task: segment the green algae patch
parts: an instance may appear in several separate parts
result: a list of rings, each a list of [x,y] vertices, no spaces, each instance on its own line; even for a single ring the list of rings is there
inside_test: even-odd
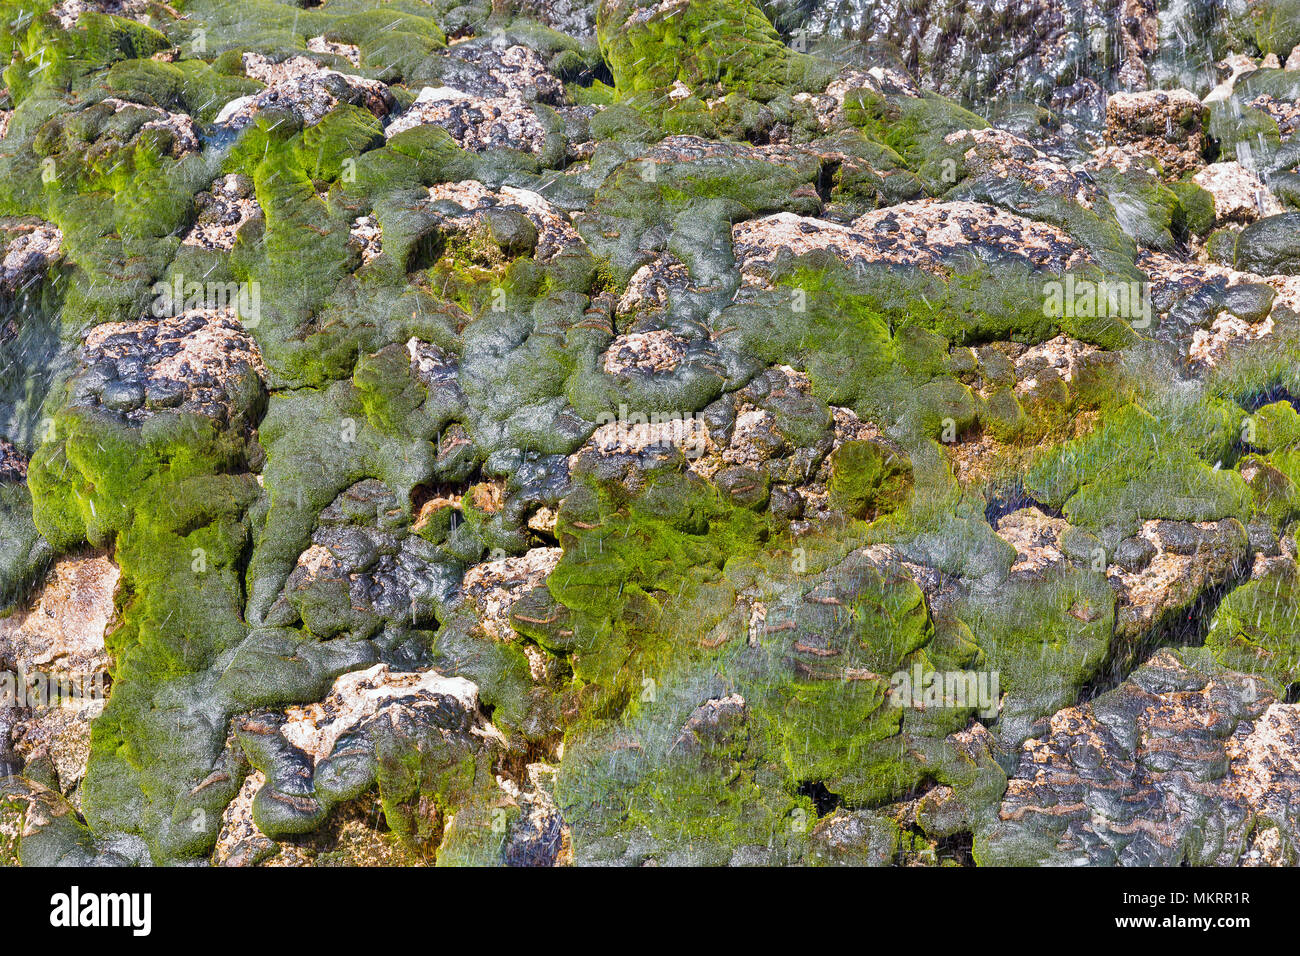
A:
[[[808,72],[811,58],[791,51],[781,41],[775,29],[752,0],[698,0],[688,3],[677,0],[603,0],[597,10],[597,32],[602,54],[611,69],[619,95],[656,90],[664,92],[678,81],[703,98],[739,91],[756,100],[770,99],[787,90]]]
[[[896,430],[900,434],[952,440],[981,421],[1009,436],[1022,427],[1022,414],[1005,400],[981,401],[947,366],[948,343],[1008,336],[1038,342],[1057,334],[1061,322],[1078,334],[1077,323],[1043,314],[1045,278],[1027,269],[979,270],[944,278],[917,268],[887,267],[854,269],[816,252],[775,266],[775,290],[726,309],[726,339],[739,338],[742,350],[772,363],[787,361],[808,372],[816,393],[830,403],[852,407],[861,416]],[[1106,320],[1088,336],[1110,346],[1133,335],[1122,321]],[[1084,379],[1097,384],[1106,377],[1102,363]],[[1100,391],[1081,384],[1080,397]],[[1046,424],[1047,408],[1043,404],[1040,418]]]
[[[158,861],[205,852],[215,838],[224,788],[216,788],[193,804],[202,814],[194,820],[176,818],[189,792],[213,772],[213,761],[224,743],[225,730],[208,722],[194,696],[206,670],[247,635],[243,620],[242,559],[249,540],[244,512],[259,492],[252,476],[238,471],[243,448],[230,434],[218,432],[209,420],[190,415],[157,415],[137,431],[74,408],[56,417],[57,440],[40,447],[29,472],[37,526],[63,550],[82,540],[112,546],[123,580],[119,625],[105,640],[115,660],[113,695],[92,728],[90,764],[84,786],[84,810],[94,828],[143,834]]]
[[[891,674],[916,666],[929,673],[933,668],[925,653],[934,635],[923,596],[904,571],[879,566],[834,539],[807,538],[795,552],[768,551],[753,558],[728,562],[726,574],[735,608],[719,623],[697,615],[722,602],[721,595],[687,590],[674,602],[675,618],[690,621],[696,647],[647,677],[621,717],[581,723],[568,733],[555,796],[571,826],[575,859],[579,862],[790,863],[807,859],[820,808],[808,795],[820,791],[849,806],[869,805],[896,797],[929,778],[943,780],[980,806],[1001,792],[1006,778],[991,760],[960,755],[942,735],[962,724],[969,711],[952,711],[908,731],[910,714],[891,701]]]
[[[1135,530],[1142,520],[1161,518],[1192,521],[1210,521],[1232,516],[1245,521],[1250,513],[1250,494],[1240,474],[1222,466],[1229,461],[1243,414],[1224,402],[1208,402],[1199,416],[1184,414],[1163,418],[1131,403],[1105,417],[1097,430],[1044,452],[1025,477],[1026,488],[1049,507],[1062,509],[1071,522],[1094,530],[1113,525]]]
[[[258,434],[267,456],[262,478],[270,497],[259,523],[250,569],[249,616],[253,621],[264,622],[298,556],[307,548],[317,515],[348,487],[363,479],[375,477],[397,491],[408,517],[410,489],[433,473],[436,450],[425,436],[408,436],[400,453],[390,445],[386,433],[370,423],[362,393],[345,380],[325,390],[303,390],[273,395]]]
[[[1297,620],[1299,595],[1295,563],[1289,560],[1277,563],[1259,577],[1247,582],[1234,590],[1220,603],[1206,635],[1205,644],[1219,663],[1232,670],[1259,675],[1285,688],[1300,679],[1300,624]]]
[[[1248,425],[1244,430],[1243,438],[1246,444],[1264,453],[1272,452],[1287,446],[1300,443],[1300,414],[1289,401],[1277,401],[1263,406],[1247,419]]]
[[[830,501],[833,507],[854,518],[872,520],[903,505],[910,493],[911,465],[904,457],[877,443],[853,440],[842,445],[832,454],[832,473],[828,489]]]
[[[149,59],[133,59],[116,63],[107,72],[104,82],[108,88],[120,94],[135,97],[167,110],[187,112],[203,122],[211,122],[225,104],[239,97],[256,93],[262,86],[256,81],[219,72],[202,60],[186,59],[172,63]]]
[[[33,507],[31,495],[25,483],[0,483],[0,536],[5,542],[4,552],[0,554],[0,616],[18,604],[23,596],[28,584],[36,579],[39,572],[54,556],[54,550],[36,528],[32,515]]]
[[[998,673],[1000,686],[1006,695],[996,731],[1006,746],[1015,747],[1033,733],[1034,723],[1075,702],[1079,691],[1095,674],[1107,657],[1115,620],[1115,598],[1104,574],[1070,568],[1041,580],[1011,579],[988,595],[968,599],[959,606],[955,613],[970,629],[974,642],[982,649],[987,666]]]
[[[171,46],[170,41],[158,30],[134,20],[84,9],[71,29],[65,30],[51,12],[52,0],[24,0],[8,6],[0,30],[0,49],[6,52],[5,82],[15,102],[20,102],[42,86],[65,90],[85,84],[90,74],[120,60],[148,57]]]
[[[690,639],[670,628],[656,639],[648,639],[668,621],[661,621],[667,597],[681,588],[726,589],[721,570],[729,557],[755,548],[767,534],[764,519],[747,509],[731,507],[694,474],[666,470],[648,475],[644,494],[633,496],[614,481],[586,480],[565,499],[558,532],[566,553],[548,581],[551,594],[573,612],[572,666],[576,677],[592,685],[597,710],[631,700],[644,675],[655,673],[681,651],[674,642]]]
[[[963,130],[988,128],[988,123],[980,117],[944,97],[926,91],[919,97],[885,95],[868,90],[856,90],[846,96],[844,109],[848,121],[872,140],[888,148],[936,192],[946,191],[943,173],[945,159],[952,159],[954,165],[961,160],[964,148],[950,147],[942,141],[949,134]]]

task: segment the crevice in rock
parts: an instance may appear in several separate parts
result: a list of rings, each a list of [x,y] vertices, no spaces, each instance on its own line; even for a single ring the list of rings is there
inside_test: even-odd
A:
[[[1061,510],[1051,508],[1034,499],[1025,489],[1022,479],[1017,478],[1011,481],[995,481],[988,484],[985,492],[988,503],[985,509],[985,518],[995,530],[1002,518],[1014,512],[1027,508],[1032,508],[1051,518],[1064,518]]]
[[[813,801],[818,817],[823,817],[844,806],[841,796],[830,791],[822,781],[805,781],[799,786],[797,791],[799,795],[808,797]]]
[[[1097,675],[1082,688],[1076,703],[1081,705],[1117,687],[1159,650],[1168,647],[1198,647],[1204,644],[1206,634],[1219,605],[1233,590],[1250,580],[1251,561],[1248,557],[1237,564],[1224,582],[1201,593],[1188,609],[1167,613],[1159,624],[1132,644],[1121,648],[1113,641],[1106,660],[1099,669]]]

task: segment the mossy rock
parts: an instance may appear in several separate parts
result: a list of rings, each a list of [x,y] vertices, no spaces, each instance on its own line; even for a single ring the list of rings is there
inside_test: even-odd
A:
[[[611,70],[620,97],[654,90],[663,94],[678,81],[702,99],[737,92],[762,102],[800,85],[799,81],[810,72],[811,58],[792,51],[781,42],[775,29],[752,0],[670,0],[602,0],[597,11],[597,31],[602,53]]]
[[[905,503],[911,489],[911,466],[904,456],[876,442],[866,441],[850,441],[840,446],[831,456],[831,477],[828,485],[829,499],[832,506],[855,518],[872,520],[878,516],[898,509]]]
[[[1294,562],[1283,561],[1270,568],[1263,576],[1250,581],[1232,591],[1219,605],[1206,636],[1206,645],[1219,663],[1233,670],[1258,675],[1283,687],[1296,683],[1300,678],[1300,603]]]

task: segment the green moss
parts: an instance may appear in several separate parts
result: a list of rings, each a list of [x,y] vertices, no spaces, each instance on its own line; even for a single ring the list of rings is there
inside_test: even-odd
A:
[[[1284,58],[1287,52],[1300,43],[1300,9],[1293,0],[1265,0],[1265,2],[1253,3],[1232,11],[1225,26],[1226,33],[1245,49],[1256,51],[1262,56],[1272,53]]]
[[[845,116],[868,137],[892,150],[936,192],[948,191],[942,175],[945,158],[960,163],[964,149],[947,147],[943,140],[948,134],[962,130],[987,128],[988,123],[979,116],[936,94],[925,92],[920,97],[888,96],[866,89],[851,92],[845,97]]]
[[[1178,204],[1173,220],[1174,231],[1180,235],[1203,235],[1213,227],[1215,222],[1215,210],[1213,196],[1208,192],[1190,180],[1183,180],[1173,184],[1169,188],[1177,196]]]
[[[1110,414],[1094,432],[1044,452],[1025,478],[1026,488],[1047,506],[1062,509],[1071,522],[1094,530],[1111,525],[1134,529],[1143,520],[1157,518],[1206,522],[1232,516],[1245,521],[1250,511],[1249,494],[1239,474],[1221,466],[1229,460],[1243,414],[1225,403],[1211,402],[1196,408],[1197,416],[1186,410],[1161,418],[1132,403]]]
[[[1015,747],[1028,736],[1035,721],[1073,703],[1080,689],[1095,675],[1108,654],[1115,618],[1115,597],[1103,574],[1069,568],[1040,580],[1013,579],[988,596],[970,598],[956,610],[956,615],[968,625],[990,669],[998,672],[1000,685],[1005,694],[997,733],[1006,746]]]
[[[139,833],[147,838],[157,860],[204,853],[215,839],[220,807],[234,794],[220,787],[191,803],[205,813],[194,821],[180,818],[188,793],[209,775],[226,733],[193,708],[197,677],[245,638],[241,568],[249,532],[242,514],[258,493],[252,476],[235,472],[243,452],[238,441],[217,432],[207,420],[189,415],[159,415],[137,431],[74,409],[55,418],[57,439],[43,446],[32,461],[29,477],[38,529],[62,549],[83,540],[112,548],[123,577],[119,624],[105,642],[115,661],[113,696],[91,731],[91,760],[83,792],[84,812],[94,828]],[[163,706],[156,695],[170,687],[169,703]]]
[[[115,64],[105,76],[105,84],[113,90],[172,111],[186,112],[201,121],[211,122],[224,105],[234,99],[254,93],[263,87],[256,81],[220,73],[203,61],[188,59],[172,63],[149,59],[132,59]]]
[[[1212,103],[1210,109],[1210,121],[1207,128],[1208,133],[1219,142],[1221,155],[1235,156],[1242,152],[1264,169],[1270,168],[1272,158],[1279,148],[1281,137],[1277,122],[1266,112],[1250,105],[1239,95],[1235,94],[1230,98]]]
[[[343,174],[345,162],[384,144],[382,124],[370,111],[346,104],[341,104],[324,116],[319,123],[304,130],[295,145],[296,158],[300,166],[312,180],[335,181]]]
[[[169,47],[170,43],[161,32],[136,21],[91,10],[83,11],[72,28],[65,31],[50,11],[53,0],[21,0],[8,5],[0,31],[0,50],[7,52],[4,78],[14,102],[20,103],[43,87],[63,91],[85,85],[89,75],[117,61],[150,56]]]
[[[828,489],[830,502],[832,506],[855,518],[873,519],[880,514],[895,510],[905,502],[910,490],[910,463],[902,456],[877,443],[865,441],[851,441],[843,444],[831,455],[832,469]]]
[[[757,100],[771,99],[780,92],[802,88],[810,74],[817,71],[810,58],[789,50],[780,40],[775,29],[752,0],[706,0],[663,7],[649,0],[604,0],[598,8],[597,31],[601,51],[611,71],[620,97],[644,91],[665,91],[677,80],[702,99],[737,91]]]
[[[1295,565],[1290,562],[1282,562],[1269,569],[1263,576],[1250,581],[1231,592],[1219,605],[1206,636],[1206,645],[1221,664],[1233,670],[1262,676],[1284,687],[1300,680],[1300,629],[1297,625],[1297,586]]]
[[[808,537],[797,554],[768,546],[761,554],[732,558],[716,582],[694,572],[695,581],[661,595],[675,607],[657,627],[680,635],[677,653],[667,660],[633,662],[640,678],[621,714],[582,723],[568,733],[555,793],[571,829],[577,862],[639,862],[649,859],[662,863],[795,862],[805,858],[818,811],[804,791],[820,787],[852,806],[883,802],[928,779],[944,780],[979,805],[1002,791],[1006,779],[994,763],[957,755],[941,736],[964,722],[968,710],[930,714],[909,732],[911,715],[889,701],[890,674],[915,665],[932,670],[925,652],[934,635],[920,589],[902,572],[882,570],[848,554],[848,541]],[[613,621],[654,623],[635,606],[626,606]],[[756,626],[751,601],[766,609]]]
[[[1138,165],[1122,171],[1111,168],[1099,170],[1095,178],[1106,200],[1099,205],[1107,219],[1115,222],[1122,231],[1140,246],[1164,250],[1172,249],[1175,239],[1173,232],[1185,230],[1186,220],[1179,194],[1160,181],[1158,164],[1152,161],[1145,167]]]
[[[1265,455],[1247,455],[1241,462],[1241,469],[1249,469],[1254,472],[1249,484],[1253,497],[1254,506],[1258,514],[1269,519],[1275,528],[1280,528],[1300,514],[1300,447],[1292,444]]]
[[[551,593],[575,614],[572,666],[576,677],[592,685],[597,709],[630,699],[645,673],[657,672],[678,653],[671,635],[644,641],[643,631],[658,620],[665,596],[685,584],[680,577],[685,570],[694,588],[715,583],[728,557],[754,548],[764,534],[764,520],[750,511],[726,506],[716,491],[688,472],[666,471],[652,475],[643,495],[632,496],[618,484],[590,479],[567,497],[560,515],[559,535],[566,551],[548,582]]]
[[[1247,420],[1250,424],[1243,437],[1246,444],[1266,453],[1294,444],[1300,443],[1300,414],[1289,401],[1279,401],[1262,406]]]
[[[1235,264],[1236,258],[1236,245],[1240,230],[1227,228],[1214,231],[1206,241],[1206,248],[1208,257],[1217,264],[1231,266]]]
[[[0,533],[6,545],[0,556],[0,616],[9,611],[23,597],[26,587],[54,555],[54,551],[37,529],[32,519],[32,499],[25,482],[0,484]]]

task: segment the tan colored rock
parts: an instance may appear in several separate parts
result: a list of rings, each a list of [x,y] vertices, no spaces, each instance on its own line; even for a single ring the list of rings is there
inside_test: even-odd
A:
[[[1185,262],[1167,254],[1148,250],[1140,250],[1135,264],[1151,277],[1151,294],[1153,299],[1190,293],[1210,282],[1224,282],[1227,288],[1246,283],[1262,283],[1271,286],[1276,292],[1273,309],[1281,307],[1300,311],[1300,276],[1262,276],[1211,263]],[[1265,339],[1272,334],[1275,326],[1271,315],[1253,324],[1223,311],[1213,319],[1209,328],[1197,328],[1185,344],[1187,359],[1204,367],[1214,367],[1237,346]]]
[[[30,609],[0,619],[0,661],[8,661],[26,671],[89,676],[107,671],[112,662],[105,648],[105,635],[116,620],[114,601],[120,579],[120,571],[107,555],[103,553],[62,559],[49,572]]]
[[[621,319],[639,312],[660,310],[667,307],[671,293],[687,289],[692,285],[689,271],[683,263],[669,253],[663,253],[650,262],[641,266],[632,275],[626,288],[615,306],[615,315]]]
[[[33,708],[27,717],[16,722],[12,732],[12,745],[15,752],[29,768],[33,762],[47,760],[54,771],[60,790],[80,810],[80,791],[78,786],[85,777],[90,754],[91,723],[102,711],[104,703],[100,701],[72,702],[54,707]]]
[[[182,239],[182,244],[201,248],[228,251],[233,248],[238,231],[246,222],[262,214],[260,206],[253,194],[251,180],[236,174],[229,174],[216,180],[209,189],[207,203],[200,211],[198,219]]]
[[[27,472],[27,459],[14,445],[4,438],[0,438],[0,483],[25,480]]]
[[[1097,346],[1082,342],[1065,335],[1061,335],[1040,344],[1029,347],[1018,354],[1014,360],[1016,376],[1015,393],[1020,396],[1031,395],[1044,385],[1052,381],[1059,380],[1067,383],[1071,382],[1089,357],[1102,352]]]
[[[111,107],[116,115],[125,112],[142,112],[151,117],[140,128],[141,133],[153,129],[162,130],[171,135],[171,155],[177,158],[200,150],[200,138],[197,126],[188,114],[172,112],[155,106],[148,106],[113,97],[106,97],[98,103],[100,107]]]
[[[464,677],[447,677],[434,670],[422,672],[394,672],[385,664],[378,664],[365,670],[351,672],[338,678],[326,698],[318,703],[286,708],[280,731],[288,741],[317,761],[329,756],[339,738],[395,701],[420,695],[434,695],[452,697],[469,712],[478,711],[478,687]],[[485,736],[499,735],[486,722],[482,731]]]
[[[1236,161],[1211,164],[1193,175],[1193,181],[1212,195],[1214,200],[1216,225],[1223,225],[1232,222],[1247,223],[1283,212],[1284,208],[1268,187],[1254,171],[1247,169]]]
[[[1300,104],[1291,99],[1281,99],[1268,94],[1260,94],[1252,99],[1248,105],[1267,114],[1277,123],[1281,137],[1285,140],[1294,134],[1300,127]]]
[[[12,297],[18,294],[28,283],[33,281],[51,265],[59,261],[63,255],[61,231],[53,224],[28,220],[0,227],[0,296]]]
[[[248,284],[214,283],[212,290],[202,286],[196,297],[224,304],[185,309],[178,314],[127,322],[104,323],[89,330],[78,356],[79,370],[73,384],[74,404],[110,408],[137,425],[166,407],[195,412],[223,422],[246,424],[250,395],[267,376],[260,350],[241,317],[241,313],[250,325],[260,320],[260,289],[247,289]],[[155,297],[154,309],[166,313],[169,299],[182,308],[190,302],[190,287],[200,288],[200,284],[186,281],[180,288],[185,301],[176,300],[173,287]],[[102,372],[111,367],[116,374],[104,381]],[[255,389],[249,389],[249,379],[256,381]]]
[[[105,636],[116,622],[115,598],[120,578],[119,569],[105,554],[64,558],[51,569],[30,607],[0,620],[0,664],[14,670],[5,688],[21,693],[10,734],[13,750],[26,766],[36,761],[48,761],[62,791],[78,803],[77,786],[84,777],[89,756],[90,722],[102,712],[109,682],[108,673],[112,661],[105,648]]]
[[[967,167],[976,175],[991,175],[1001,180],[1017,180],[1040,192],[1064,198],[1091,209],[1099,194],[1099,189],[1089,176],[1068,166],[1062,161],[1043,152],[1023,138],[998,128],[959,130],[947,135],[944,141],[948,144],[969,144],[963,157]]]
[[[1223,80],[1216,85],[1204,99],[1205,105],[1227,99],[1232,95],[1237,79],[1246,74],[1256,71],[1258,67],[1253,59],[1243,54],[1231,54],[1216,65],[1221,72],[1227,74]]]
[[[1034,508],[1024,508],[1003,516],[996,525],[996,533],[1016,549],[1016,558],[1011,568],[1011,574],[1026,572],[1038,575],[1051,567],[1066,563],[1066,559],[1059,546],[1061,536],[1069,526],[1066,520],[1052,517]]]
[[[1133,638],[1150,632],[1167,620],[1169,615],[1190,606],[1198,596],[1228,580],[1246,558],[1247,546],[1244,530],[1234,519],[1215,522],[1178,523],[1163,521],[1145,521],[1138,537],[1150,543],[1152,556],[1144,566],[1127,568],[1113,562],[1106,569],[1107,578],[1116,594],[1116,634]],[[1189,538],[1194,541],[1190,547],[1185,544]]]
[[[536,114],[531,104],[521,96],[480,97],[449,87],[424,87],[412,105],[386,128],[384,136],[389,137],[421,125],[437,125],[443,127],[462,148],[477,151],[504,148],[536,153],[543,149],[547,133],[546,128]]]
[[[379,256],[382,252],[382,231],[377,218],[371,214],[356,218],[349,230],[349,243],[359,248],[363,265],[367,264]]]
[[[657,330],[648,332],[617,336],[603,356],[603,370],[610,375],[627,374],[634,371],[645,374],[652,374],[672,372],[683,361],[688,345],[687,340],[666,330]]]
[[[212,861],[216,866],[241,867],[254,865],[277,852],[278,846],[257,827],[253,819],[252,807],[253,799],[265,783],[265,776],[259,771],[254,770],[245,779],[237,796],[225,809]]]
[[[466,572],[461,585],[462,592],[477,614],[478,621],[488,635],[497,640],[514,641],[516,636],[509,623],[510,610],[519,597],[536,587],[540,587],[558,564],[563,552],[561,548],[535,548],[518,557],[508,557],[475,565]]]
[[[421,865],[428,862],[403,845],[383,824],[383,811],[376,794],[368,794],[335,809],[328,824],[314,833],[292,841],[277,842],[268,837],[257,827],[252,815],[253,798],[266,781],[261,771],[253,771],[245,780],[240,792],[224,811],[218,839],[211,861],[214,865],[226,867],[401,866]]]
[[[971,249],[976,242],[994,243],[1025,257],[1036,267],[1058,273],[1094,262],[1090,252],[1058,227],[1020,217],[992,205],[965,201],[945,202],[927,199],[883,208],[865,214],[847,225],[784,213],[738,223],[733,227],[733,246],[746,283],[762,286],[781,249],[798,256],[816,250],[831,250],[846,262],[909,264],[940,273],[944,271],[943,256]]]
[[[378,117],[387,116],[395,107],[396,101],[386,85],[382,82],[320,66],[308,57],[299,55],[277,62],[259,53],[245,52],[242,61],[246,75],[267,85],[262,91],[235,99],[224,105],[214,120],[216,125],[237,129],[250,125],[258,113],[270,108],[290,110],[307,126],[316,124],[341,101],[369,110]]]
[[[1161,162],[1167,178],[1174,179],[1203,163],[1201,157],[1206,145],[1205,110],[1200,100],[1190,91],[1178,89],[1113,94],[1106,103],[1105,140],[1110,145],[1135,148],[1150,154]]]
[[[50,13],[57,19],[64,30],[72,29],[83,12],[96,12],[133,19],[137,19],[147,12],[150,4],[149,0],[62,0],[50,9]]]
[[[307,48],[313,52],[322,53],[327,53],[342,57],[347,60],[355,66],[360,66],[360,51],[358,46],[351,44],[334,42],[326,40],[324,36],[318,36],[307,39]]]

